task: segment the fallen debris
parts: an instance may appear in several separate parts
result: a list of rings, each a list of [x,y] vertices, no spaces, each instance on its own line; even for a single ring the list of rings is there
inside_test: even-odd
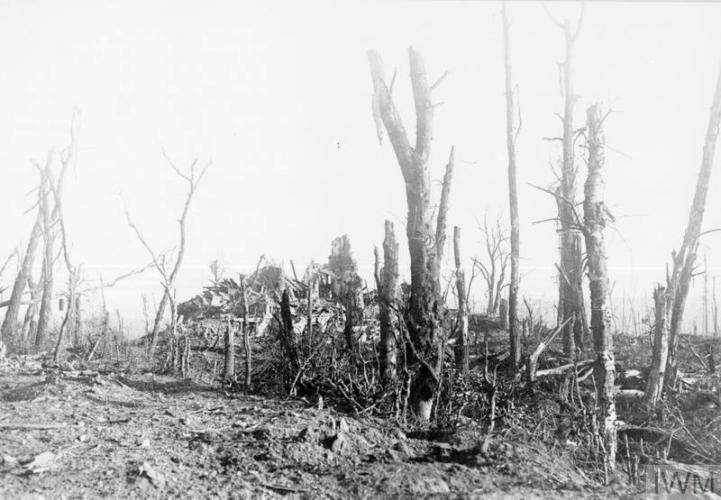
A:
[[[53,453],[48,451],[39,454],[25,461],[20,461],[19,464],[23,466],[23,473],[28,474],[38,474],[50,470],[55,463],[57,456]]]

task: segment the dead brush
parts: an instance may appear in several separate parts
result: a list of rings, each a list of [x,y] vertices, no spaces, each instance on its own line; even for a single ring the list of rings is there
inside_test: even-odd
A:
[[[270,334],[259,340],[259,347],[255,362],[254,378],[257,382],[256,389],[261,392],[300,398],[311,404],[317,404],[320,399],[324,404],[345,412],[390,417],[396,416],[402,381],[384,386],[378,376],[378,357],[374,342],[359,342],[355,353],[349,353],[338,321],[329,324],[323,331],[317,332],[309,338],[306,329],[301,336],[297,346],[298,370],[292,370],[279,343],[280,331],[279,323],[272,328]]]
[[[517,398],[519,394],[519,385],[511,373],[506,373],[498,364],[487,370],[473,370],[464,375],[455,370],[453,362],[448,359],[441,383],[435,411],[435,427],[450,432],[454,431],[468,419],[485,425],[487,436],[491,436],[496,432],[503,433],[511,426],[516,425],[516,414]]]

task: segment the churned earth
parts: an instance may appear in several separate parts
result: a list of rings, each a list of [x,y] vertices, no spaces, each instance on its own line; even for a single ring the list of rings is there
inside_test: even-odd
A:
[[[504,441],[497,437],[484,447],[484,434],[470,420],[453,435],[435,440],[426,433],[405,431],[397,424],[368,417],[351,417],[298,400],[283,400],[229,393],[190,381],[149,374],[128,374],[95,365],[94,369],[44,368],[36,357],[13,358],[0,367],[0,498],[360,498],[606,498],[620,495],[620,488],[602,488],[560,455],[533,443]]]

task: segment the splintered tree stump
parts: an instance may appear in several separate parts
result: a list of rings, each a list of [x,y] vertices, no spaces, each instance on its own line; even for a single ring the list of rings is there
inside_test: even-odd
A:
[[[235,345],[234,328],[229,318],[226,323],[225,336],[225,354],[224,363],[223,380],[226,382],[232,381],[235,373],[235,362],[234,364]]]
[[[397,357],[396,335],[398,328],[395,311],[399,277],[398,270],[398,250],[399,246],[395,236],[393,223],[387,219],[384,226],[385,234],[383,244],[384,263],[382,272],[378,278],[380,284],[379,297],[380,342],[379,349],[382,379],[386,384],[396,379]]]
[[[461,228],[455,225],[453,238],[454,248],[454,257],[456,269],[456,280],[458,308],[457,326],[455,352],[455,357],[456,369],[463,374],[468,373],[469,363],[469,347],[467,297],[465,275],[462,265],[461,250]]]
[[[663,391],[666,365],[668,354],[668,341],[667,304],[668,298],[665,287],[658,285],[653,293],[655,308],[654,312],[655,316],[652,361],[647,385],[644,397],[646,404],[651,407],[654,407],[660,399]]]

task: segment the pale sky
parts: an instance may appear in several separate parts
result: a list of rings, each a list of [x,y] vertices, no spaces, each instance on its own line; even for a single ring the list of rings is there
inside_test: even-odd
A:
[[[395,2],[69,1],[31,0],[0,3],[0,210],[2,215],[1,259],[28,237],[33,215],[25,214],[37,176],[31,162],[66,144],[72,109],[80,110],[77,159],[66,181],[65,209],[74,262],[83,263],[87,280],[112,277],[149,260],[125,221],[122,198],[153,247],[160,250],[177,245],[177,222],[186,187],[164,162],[162,149],[180,166],[195,159],[214,162],[196,195],[189,218],[187,254],[177,285],[180,301],[200,292],[209,275],[208,264],[218,257],[230,271],[248,271],[262,254],[302,271],[310,260],[325,262],[333,238],[346,232],[370,287],[374,244],[381,244],[384,218],[393,219],[402,242],[401,275],[409,276],[403,223],[407,212],[402,178],[389,143],[378,144],[371,112],[372,87],[365,51],[376,48],[383,55],[388,76],[398,68],[394,96],[410,134],[415,132],[406,52],[409,44],[423,51],[430,78],[449,72],[438,92],[432,158],[434,177],[440,181],[450,146],[456,145],[456,166],[448,224],[463,227],[465,255],[481,254],[481,238],[475,222],[485,213],[507,215],[506,152],[500,2]],[[699,165],[713,87],[721,59],[721,4],[589,2],[577,50],[577,127],[582,126],[586,107],[598,99],[614,109],[607,121],[607,203],[619,220],[609,232],[608,250],[617,303],[624,294],[649,300],[653,284],[661,280],[672,249],[680,244]],[[562,110],[557,65],[563,58],[562,34],[552,23],[539,2],[511,3],[514,80],[519,86],[523,125],[518,144],[523,294],[555,303],[556,236],[553,224],[531,224],[554,215],[555,201],[527,184],[549,185],[554,179],[548,164],[556,158],[558,147],[542,138],[560,135],[560,123],[554,113]],[[160,296],[159,278],[150,271],[108,291],[108,301],[135,329],[142,310],[141,294]],[[721,227],[721,172],[713,175],[704,228]],[[557,18],[577,18],[581,4],[548,2],[548,10]],[[714,234],[704,240],[713,267],[720,237]],[[687,312],[689,322],[698,314],[699,280]],[[476,282],[475,293],[482,303],[482,289]],[[9,285],[12,268],[2,279]]]

